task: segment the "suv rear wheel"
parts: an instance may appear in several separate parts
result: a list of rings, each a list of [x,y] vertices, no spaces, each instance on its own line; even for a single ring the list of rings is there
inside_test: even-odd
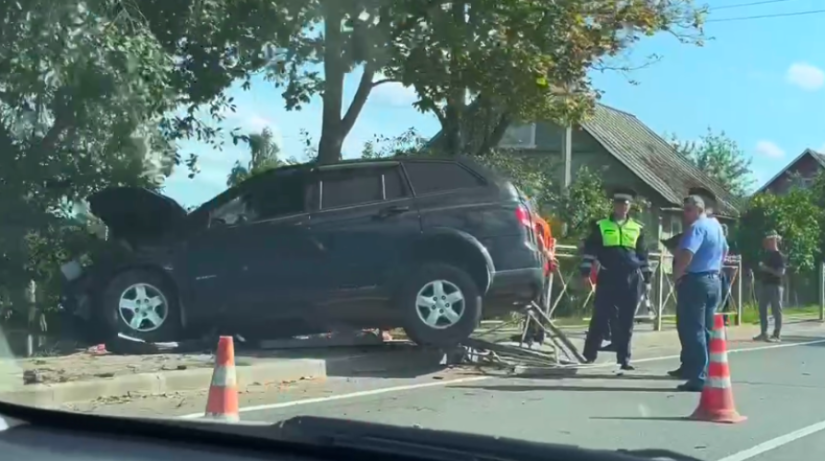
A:
[[[456,345],[468,338],[479,324],[482,312],[481,296],[476,284],[467,272],[457,267],[442,263],[430,263],[421,266],[409,277],[400,292],[399,301],[403,310],[405,332],[416,344],[446,347]]]
[[[123,272],[112,279],[101,295],[99,307],[104,330],[107,337],[113,337],[120,333],[132,337],[151,342],[177,340],[176,336],[180,328],[180,318],[177,301],[166,281],[158,273],[140,269],[134,269]]]

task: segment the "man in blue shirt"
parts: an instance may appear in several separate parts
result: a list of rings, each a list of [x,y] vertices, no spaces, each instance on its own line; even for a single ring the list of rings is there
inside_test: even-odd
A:
[[[688,381],[678,387],[678,390],[700,392],[704,386],[708,364],[708,346],[710,331],[713,327],[715,313],[721,298],[721,284],[720,273],[728,247],[721,224],[715,219],[707,216],[704,200],[698,196],[692,195],[685,199],[683,208],[686,223],[691,226],[685,231],[675,258],[674,278],[677,284],[677,315],[680,320],[677,326],[683,347],[683,363],[681,376]]]

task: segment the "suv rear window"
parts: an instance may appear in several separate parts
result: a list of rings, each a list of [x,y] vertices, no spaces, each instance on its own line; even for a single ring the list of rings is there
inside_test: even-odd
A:
[[[474,174],[459,164],[451,162],[411,162],[403,164],[415,192],[418,195],[437,193],[453,190],[483,186],[484,182]]]

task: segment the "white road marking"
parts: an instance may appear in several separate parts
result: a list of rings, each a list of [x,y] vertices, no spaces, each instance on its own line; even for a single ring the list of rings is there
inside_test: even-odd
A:
[[[435,387],[439,387],[463,383],[480,381],[495,378],[495,376],[475,376],[471,377],[412,384],[382,388],[328,396],[277,403],[243,407],[239,409],[240,413],[270,410],[342,400],[413,390]],[[777,344],[729,350],[728,353],[741,353],[802,346],[825,343],[825,338],[806,342]],[[651,357],[633,360],[634,363],[645,363],[678,359],[680,355],[668,355],[670,356]],[[615,363],[599,363],[591,365],[575,365],[570,368],[583,368],[587,369],[613,367]],[[189,419],[201,418],[205,414],[201,412],[180,416],[180,418]],[[732,461],[727,459],[723,461]]]
[[[283,408],[295,406],[326,402],[340,400],[377,395],[388,393],[419,389],[431,387],[438,387],[451,384],[464,383],[484,380],[490,378],[487,376],[472,376],[474,377],[461,378],[450,380],[437,381],[375,389],[335,395],[284,402],[272,404],[268,404],[244,407],[239,409],[240,413]],[[180,417],[186,419],[202,418],[205,413],[201,412],[182,416]]]
[[[719,460],[720,461],[745,461],[764,453],[788,444],[802,438],[816,433],[825,430],[825,420],[811,425],[764,442],[745,450],[733,454]]]

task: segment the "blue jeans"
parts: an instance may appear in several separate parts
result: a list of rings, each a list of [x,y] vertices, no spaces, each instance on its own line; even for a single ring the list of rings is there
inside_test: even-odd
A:
[[[678,318],[677,327],[682,349],[682,369],[690,384],[704,385],[709,361],[708,349],[709,339],[714,323],[714,318],[721,296],[721,281],[719,275],[715,273],[702,273],[700,274],[687,274],[679,283],[677,287],[677,314]]]

